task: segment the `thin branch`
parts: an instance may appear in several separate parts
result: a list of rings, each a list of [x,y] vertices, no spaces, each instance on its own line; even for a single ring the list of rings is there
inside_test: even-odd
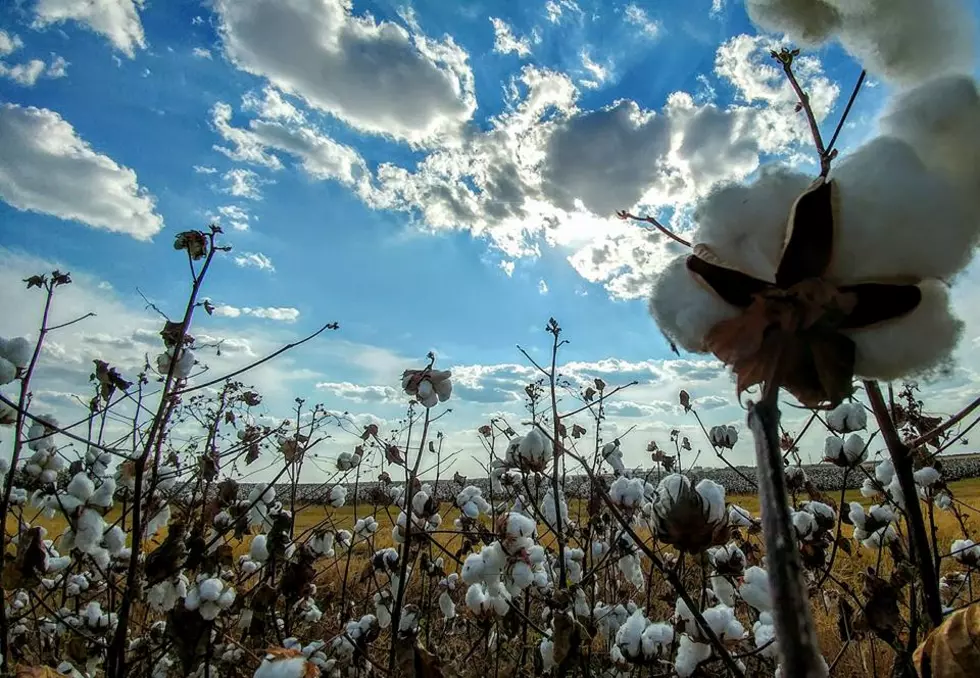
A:
[[[862,70],[854,87],[844,110],[832,137],[826,148],[826,153],[833,154],[834,146],[850,112],[850,111],[863,84],[866,76],[866,71]]]
[[[313,333],[298,341],[287,344],[276,351],[258,360],[228,374],[200,384],[182,389],[175,392],[173,396],[181,396],[188,393],[202,389],[232,378],[251,370],[260,365],[271,360],[285,352],[303,344],[311,340],[328,329],[335,329],[339,326],[334,322],[326,324]]]
[[[57,325],[52,326],[48,328],[48,332],[49,332],[64,328],[74,324],[90,317],[96,317],[97,314],[93,312],[89,312],[73,320]]]
[[[647,215],[641,216],[635,215],[627,211],[617,211],[617,216],[621,219],[626,220],[630,220],[648,223],[652,225],[663,234],[682,245],[690,248],[692,245],[689,241],[679,236],[664,226],[654,217]]]
[[[960,422],[972,412],[980,406],[980,397],[978,397],[958,413],[945,422],[930,431],[907,443],[909,448],[913,449],[932,440]]]

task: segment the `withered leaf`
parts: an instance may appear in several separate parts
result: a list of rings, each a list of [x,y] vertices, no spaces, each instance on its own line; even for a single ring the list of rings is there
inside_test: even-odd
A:
[[[679,401],[681,406],[685,412],[689,412],[691,409],[691,401],[689,393],[685,390],[681,390],[679,394]]]
[[[975,603],[953,613],[938,628],[934,629],[918,647],[913,654],[913,663],[921,678],[968,678],[976,675],[980,660],[980,604]]]

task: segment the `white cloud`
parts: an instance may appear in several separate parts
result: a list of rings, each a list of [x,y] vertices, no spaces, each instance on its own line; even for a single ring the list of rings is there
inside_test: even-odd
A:
[[[197,58],[206,59],[211,60],[213,57],[211,51],[207,49],[199,47],[195,47],[192,51],[192,55]]]
[[[155,211],[154,198],[138,184],[135,172],[96,152],[77,134],[72,125],[50,110],[7,104],[0,106],[0,167],[0,197],[17,209],[39,212],[81,222],[93,227],[130,235],[145,241],[162,229],[164,220]]]
[[[273,181],[261,178],[255,171],[240,168],[236,168],[224,173],[222,177],[224,182],[224,187],[220,190],[233,196],[256,200],[261,200],[260,186],[264,184],[272,183]]]
[[[0,57],[4,57],[23,47],[23,43],[19,35],[7,33],[6,31],[0,30]]]
[[[227,205],[218,207],[218,212],[221,218],[226,218],[233,229],[240,231],[245,231],[249,230],[249,223],[251,216],[247,208],[235,205]]]
[[[295,156],[303,170],[313,179],[322,180],[333,179],[366,193],[370,190],[370,174],[364,161],[355,149],[336,142],[306,122],[304,117],[293,107],[278,99],[278,104],[259,105],[246,97],[246,105],[252,109],[258,108],[260,115],[271,116],[251,120],[247,128],[234,127],[231,123],[232,110],[228,104],[217,103],[212,110],[212,124],[217,131],[232,147],[214,146],[217,150],[235,160],[279,170],[283,168],[282,161],[272,151],[279,151]]]
[[[366,402],[385,402],[385,403],[406,401],[410,398],[394,388],[389,386],[356,384],[349,382],[321,382],[316,384],[316,388],[337,397],[361,403]]]
[[[216,5],[226,54],[241,69],[266,78],[282,91],[303,97],[310,105],[327,111],[358,129],[422,144],[447,134],[456,135],[462,124],[469,120],[476,106],[472,75],[465,52],[448,37],[439,42],[390,22],[377,22],[369,15],[355,15],[350,3],[340,0],[217,0]]]
[[[545,280],[540,279],[538,283],[538,290],[541,295],[546,295],[549,290],[548,286]]]
[[[592,60],[591,56],[587,50],[582,50],[580,57],[582,62],[582,66],[591,78],[581,81],[582,85],[591,89],[598,88],[608,80],[610,76],[609,69],[605,66]]]
[[[208,175],[217,173],[218,170],[216,168],[209,166],[194,165],[193,169],[195,173]]]
[[[214,315],[220,317],[237,318],[243,316],[249,316],[257,318],[286,322],[294,322],[299,318],[300,314],[298,309],[290,307],[236,307],[228,305],[217,305],[214,310]]]
[[[44,72],[45,68],[45,64],[42,60],[34,59],[27,62],[10,66],[0,61],[0,76],[6,77],[21,85],[29,87],[33,86]]]
[[[61,56],[54,55],[51,64],[46,67],[45,62],[40,59],[34,59],[18,64],[9,64],[0,60],[0,77],[5,77],[20,85],[28,87],[34,86],[39,78],[44,77],[54,79],[66,77],[68,62]],[[0,58],[9,56],[23,47],[24,43],[18,35],[0,30]]]
[[[512,277],[515,267],[515,262],[511,260],[501,260],[498,265],[501,270],[503,270],[508,277]]]
[[[649,38],[654,38],[659,36],[661,29],[660,23],[650,18],[644,9],[635,4],[631,4],[627,5],[624,11],[625,18],[628,23],[638,28],[641,34]]]
[[[44,76],[55,79],[67,76],[67,68],[69,64],[63,57],[55,55],[52,61],[48,66]]]
[[[559,23],[563,15],[567,12],[580,14],[583,12],[574,0],[548,0],[545,4],[545,10],[548,20],[553,23]]]
[[[85,25],[91,30],[107,38],[114,47],[128,56],[133,58],[135,49],[145,47],[145,38],[138,11],[144,4],[144,0],[100,0],[96,2],[73,0],[38,0],[35,9],[35,26],[40,27],[68,21],[76,21]]]
[[[502,54],[514,53],[521,57],[525,57],[531,55],[531,47],[529,39],[526,37],[517,38],[514,33],[512,27],[503,20],[492,16],[490,20],[493,26],[495,39],[494,44],[494,52]]]
[[[265,271],[274,272],[275,268],[270,259],[265,255],[261,253],[244,252],[234,257],[235,264],[241,267],[250,267]]]
[[[198,15],[194,17],[193,17],[191,21],[191,25],[202,25],[204,22],[203,16]]]

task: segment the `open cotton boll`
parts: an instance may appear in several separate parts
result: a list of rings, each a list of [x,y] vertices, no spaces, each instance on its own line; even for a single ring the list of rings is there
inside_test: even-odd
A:
[[[625,657],[631,659],[635,659],[641,657],[642,647],[642,634],[648,623],[641,609],[636,609],[620,627],[616,633],[616,644]]]
[[[959,191],[944,178],[928,171],[911,146],[895,138],[878,137],[843,158],[830,175],[837,188],[836,233],[832,260],[827,272],[828,279],[845,283],[903,279],[936,278],[947,279],[965,267],[972,257],[972,251],[980,232],[980,221],[973,218]],[[929,224],[929,237],[923,237],[922,224]]]
[[[725,605],[730,606],[735,606],[735,589],[733,585],[726,576],[718,575],[712,575],[710,584],[711,589],[715,594],[718,600]]]
[[[249,555],[252,560],[262,564],[268,560],[269,554],[267,546],[267,537],[263,534],[254,536],[250,545]]]
[[[9,339],[4,339],[0,338],[0,355],[11,363],[16,367],[23,369],[27,367],[33,354],[33,348],[26,338],[22,337],[17,337]]]
[[[67,486],[66,491],[84,503],[93,495],[95,489],[93,481],[83,472],[78,472],[72,479]]]
[[[331,490],[329,494],[328,500],[331,506],[335,508],[340,508],[344,506],[347,492],[346,487],[341,485],[335,485]]]
[[[852,402],[844,402],[828,412],[826,418],[828,427],[838,433],[848,433],[864,429],[867,424],[867,414],[865,409],[860,403]]]
[[[735,616],[734,609],[724,604],[720,604],[703,610],[703,616],[708,625],[719,638],[724,641],[734,641],[741,640],[745,635],[745,629]]]
[[[700,663],[707,660],[711,655],[711,646],[705,643],[695,642],[688,635],[684,634],[680,636],[674,667],[679,678],[687,678],[694,673]]]
[[[645,658],[650,659],[656,656],[661,656],[669,653],[673,643],[674,637],[674,628],[669,624],[661,622],[647,624],[641,636],[641,641],[642,651]]]
[[[705,285],[697,281],[687,269],[686,253],[670,261],[655,281],[648,307],[650,313],[657,325],[672,342],[689,352],[705,353],[704,338],[718,322],[738,316],[738,310],[724,301]]]
[[[780,258],[788,214],[797,198],[813,182],[811,178],[779,166],[761,168],[759,179],[750,184],[728,184],[716,189],[698,204],[694,217],[698,225],[693,242],[705,245],[728,266],[735,268],[761,280],[774,280],[776,267]]]
[[[4,385],[12,382],[16,379],[17,369],[15,365],[5,358],[0,357],[0,385]]]
[[[731,505],[729,511],[729,520],[732,525],[736,527],[748,527],[753,524],[752,517],[749,511],[737,505]]]
[[[113,556],[118,556],[125,547],[126,539],[126,534],[119,525],[115,525],[105,532],[103,538],[104,545]]]
[[[922,487],[928,487],[940,481],[941,479],[941,474],[932,466],[924,467],[914,472],[913,477],[916,484]]]
[[[748,605],[761,612],[772,610],[772,601],[767,572],[758,566],[751,566],[745,572],[743,583],[739,587],[739,595]]]
[[[696,492],[701,495],[704,501],[704,505],[706,516],[709,521],[716,522],[722,521],[726,515],[725,498],[725,490],[723,486],[716,482],[709,479],[702,479],[695,487]]]
[[[753,627],[753,635],[756,648],[763,648],[760,653],[763,656],[773,658],[777,657],[779,649],[776,640],[776,632],[772,615],[768,612],[762,612]]]
[[[950,356],[960,337],[964,324],[951,313],[948,289],[941,281],[927,280],[918,284],[922,294],[921,303],[911,312],[893,320],[864,328],[845,332],[855,343],[855,373],[858,377],[888,381],[928,372],[937,368]]]

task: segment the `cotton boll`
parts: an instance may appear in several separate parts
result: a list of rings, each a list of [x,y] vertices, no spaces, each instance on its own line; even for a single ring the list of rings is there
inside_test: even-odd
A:
[[[669,653],[674,639],[674,630],[672,626],[668,624],[660,622],[661,623],[651,623],[646,626],[641,635],[641,643],[643,655],[648,659],[658,656],[663,656]]]
[[[78,472],[72,479],[67,486],[66,491],[83,502],[87,501],[94,493],[94,482],[83,472]]]
[[[857,434],[851,434],[846,440],[843,446],[843,453],[848,463],[852,466],[863,462],[867,452],[865,443],[862,437]]]
[[[480,581],[483,575],[483,557],[478,553],[470,553],[464,561],[460,576],[465,583],[470,584],[474,584]]]
[[[779,648],[776,639],[776,634],[773,617],[769,612],[764,612],[759,615],[759,620],[754,623],[753,630],[753,635],[756,648],[766,648],[760,651],[761,656],[773,658],[778,657]]]
[[[972,250],[980,233],[980,222],[973,220],[959,193],[944,179],[929,172],[909,145],[897,139],[878,137],[844,158],[831,174],[838,196],[834,253],[827,274],[830,279],[844,283],[915,278],[949,278],[964,267],[972,257]],[[929,224],[929,237],[922,238],[922,224]]]
[[[921,303],[911,312],[893,320],[864,328],[845,332],[856,344],[855,374],[863,378],[886,380],[894,380],[930,371],[938,367],[950,356],[958,341],[963,329],[963,323],[951,314],[948,291],[942,281],[926,280],[919,284],[922,295]]]
[[[672,342],[689,352],[702,353],[707,351],[704,342],[705,335],[720,321],[730,319],[738,315],[738,310],[724,301],[707,286],[697,281],[686,267],[687,254],[677,257],[669,262],[656,280],[649,302],[649,311],[657,325]]]
[[[752,184],[729,184],[716,189],[698,204],[694,217],[699,226],[693,241],[707,247],[728,266],[742,271],[759,279],[772,281],[780,258],[788,214],[797,198],[812,182],[811,178],[779,166],[761,169],[759,178]]]
[[[631,659],[635,659],[641,657],[642,647],[642,634],[648,623],[642,611],[638,609],[630,615],[626,622],[621,625],[616,634],[616,644],[625,657]]]
[[[797,44],[815,45],[833,37],[870,72],[900,84],[911,84],[945,72],[969,73],[973,62],[972,24],[963,4],[954,0],[893,0],[884,3],[872,0],[748,0],[747,9],[753,22],[769,31],[787,34],[788,39]]]
[[[876,480],[882,485],[886,486],[891,483],[895,476],[894,468],[891,459],[885,459],[876,466],[874,471]]]
[[[929,487],[941,481],[941,475],[934,467],[930,466],[928,467],[924,467],[914,472],[913,477],[916,484],[922,487]]]
[[[346,487],[341,485],[335,485],[331,490],[328,497],[328,500],[331,506],[335,508],[340,508],[344,506],[347,492]]]
[[[106,531],[103,537],[103,543],[112,555],[118,556],[125,547],[126,538],[126,534],[120,526],[116,525]]]
[[[448,592],[443,591],[438,598],[438,603],[440,611],[445,619],[449,620],[456,617],[456,611],[455,604]]]
[[[891,101],[879,124],[883,132],[901,139],[910,144],[928,168],[946,177],[961,189],[966,197],[973,198],[975,208],[979,206],[977,200],[980,195],[980,139],[975,132],[980,122],[980,98],[974,78],[967,76],[947,76],[930,80],[915,88],[898,93]]]
[[[8,384],[16,380],[17,370],[16,366],[5,358],[0,357],[0,385]]]
[[[735,588],[726,576],[714,575],[711,578],[711,588],[720,602],[728,606],[735,606]]]
[[[263,534],[254,536],[250,545],[249,555],[252,560],[262,564],[267,561],[269,556],[269,552],[267,546],[267,537]]]
[[[736,527],[750,527],[753,523],[751,515],[748,511],[741,507],[736,505],[731,505],[729,511],[729,520],[732,525]]]
[[[16,337],[6,340],[0,339],[0,355],[11,363],[16,367],[23,369],[29,365],[34,349],[25,337]]]
[[[719,522],[723,520],[726,512],[725,507],[725,490],[723,486],[716,482],[709,479],[702,479],[695,487],[696,492],[700,495],[704,501],[705,513],[708,520],[714,522]]]
[[[760,612],[772,610],[772,601],[767,572],[759,567],[753,566],[746,569],[743,582],[739,587],[739,594],[746,603]]]
[[[482,615],[487,611],[488,607],[487,595],[483,585],[478,583],[473,583],[467,590],[465,597],[465,602],[468,609],[475,615]]]
[[[687,678],[692,675],[700,663],[711,657],[711,646],[707,644],[693,641],[688,635],[685,634],[680,636],[674,667],[679,678]]]

